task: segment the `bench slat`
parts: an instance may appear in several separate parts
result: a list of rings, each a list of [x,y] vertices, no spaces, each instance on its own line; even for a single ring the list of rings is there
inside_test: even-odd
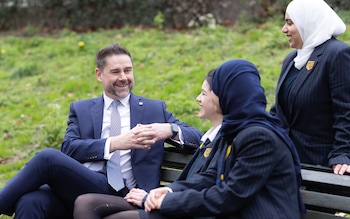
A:
[[[342,217],[336,216],[333,214],[325,213],[311,210],[307,210],[307,213],[304,215],[303,215],[302,219],[339,219]]]
[[[162,175],[162,181],[167,182],[172,182],[176,180],[180,174],[181,172],[181,170],[174,169],[170,168],[162,167],[161,173]]]
[[[168,162],[176,163],[185,165],[191,159],[192,155],[193,154],[183,154],[175,152],[165,151],[164,152],[164,160]]]
[[[319,171],[302,169],[301,174],[302,172],[302,177],[303,181],[307,181],[321,183],[336,185],[341,186],[349,187],[350,185],[350,177],[349,175],[339,176],[341,175],[336,175],[332,173],[322,172]]]
[[[306,205],[309,205],[323,207],[333,209],[336,211],[341,211],[350,212],[350,197],[346,197],[342,196],[329,194],[318,192],[311,191],[301,190],[303,200]]]

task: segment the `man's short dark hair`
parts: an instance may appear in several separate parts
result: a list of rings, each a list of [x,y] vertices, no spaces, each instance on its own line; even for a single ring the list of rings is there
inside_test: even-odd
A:
[[[117,43],[115,43],[104,48],[99,51],[96,56],[96,67],[103,71],[104,68],[106,63],[105,58],[114,55],[127,55],[130,57],[131,61],[133,61],[132,57],[130,53],[126,48],[122,47]]]

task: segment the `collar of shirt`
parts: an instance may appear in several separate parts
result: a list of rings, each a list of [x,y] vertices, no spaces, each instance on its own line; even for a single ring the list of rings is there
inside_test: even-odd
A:
[[[221,127],[221,124],[219,125],[218,126],[214,128],[215,127],[212,127],[202,136],[201,141],[204,142],[205,142],[205,141],[208,137],[211,142],[212,142],[216,136]]]
[[[130,94],[126,97],[119,101],[122,103],[118,106],[118,110],[120,115],[121,123],[121,133],[124,133],[130,130],[130,102],[129,104]],[[103,122],[102,127],[101,138],[108,138],[109,136],[110,117],[110,113],[109,106],[112,104],[113,100],[105,95],[103,95],[104,101],[104,105]]]
[[[114,100],[114,99],[111,98],[105,95],[105,93],[103,93],[104,105],[104,110],[107,110]],[[120,100],[119,100],[123,106],[127,106],[129,105],[130,95],[130,93],[128,96]]]

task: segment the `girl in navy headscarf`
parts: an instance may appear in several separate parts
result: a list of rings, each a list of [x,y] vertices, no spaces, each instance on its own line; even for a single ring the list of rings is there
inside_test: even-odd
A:
[[[212,95],[217,108],[224,116],[221,130],[213,144],[215,152],[204,173],[194,175],[191,179],[176,181],[165,188],[161,188],[151,191],[145,203],[146,211],[150,211],[154,209],[159,209],[161,214],[157,211],[150,214],[150,218],[190,218],[201,216],[212,216],[216,218],[265,219],[300,218],[301,212],[305,211],[304,206],[300,197],[299,187],[301,179],[299,159],[293,144],[277,118],[270,115],[266,110],[266,100],[258,71],[254,65],[248,61],[236,59],[226,62],[217,68],[213,76],[212,85]]]

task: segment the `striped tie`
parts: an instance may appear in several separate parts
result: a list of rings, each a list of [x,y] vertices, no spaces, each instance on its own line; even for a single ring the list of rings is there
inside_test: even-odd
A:
[[[108,183],[117,191],[118,191],[125,187],[123,179],[121,172],[120,163],[120,151],[116,150],[111,157],[107,162],[107,173]],[[111,136],[115,136],[120,135],[121,129],[121,122],[119,113],[117,108],[120,103],[119,101],[113,101],[113,102],[110,107],[111,113],[110,135]]]

